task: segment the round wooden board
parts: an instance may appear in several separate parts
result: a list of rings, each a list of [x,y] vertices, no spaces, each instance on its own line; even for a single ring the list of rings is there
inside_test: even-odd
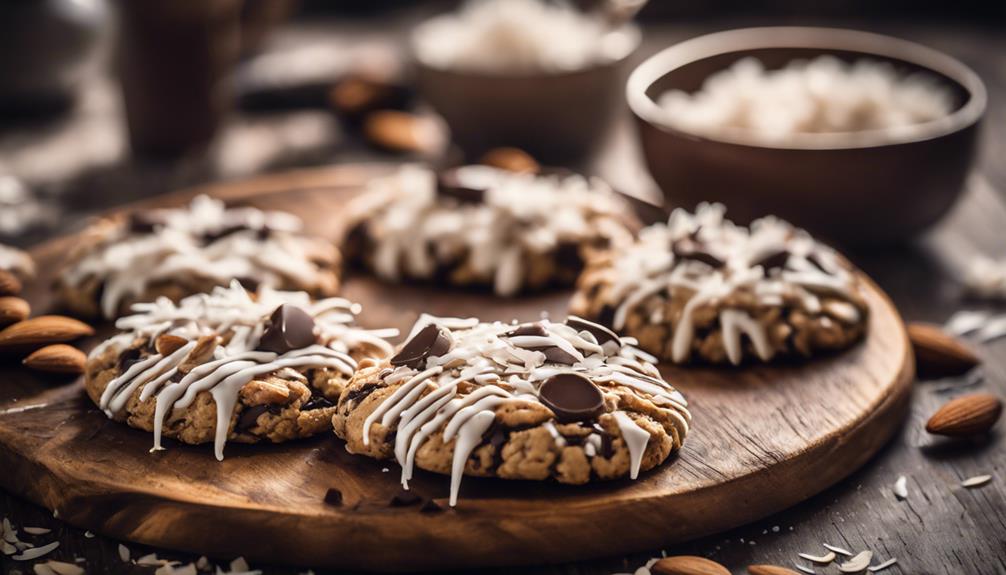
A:
[[[386,503],[399,490],[397,465],[350,455],[332,435],[284,445],[228,445],[224,462],[214,460],[210,447],[171,444],[166,451],[150,454],[151,435],[111,422],[84,397],[80,383],[47,380],[7,362],[0,372],[0,481],[4,487],[57,511],[65,521],[112,537],[217,556],[243,555],[254,561],[370,569],[386,571],[557,562],[651,549],[747,523],[800,502],[842,479],[870,458],[898,428],[907,409],[914,364],[902,321],[886,296],[867,280],[871,322],[866,342],[844,353],[797,365],[735,369],[665,368],[663,373],[688,396],[695,425],[679,455],[638,479],[581,486],[465,478],[459,507],[439,513],[420,513],[416,507],[391,507]],[[362,182],[387,166],[347,166],[290,173],[176,193],[144,204],[179,204],[198,192],[303,216],[312,231],[334,237],[342,204],[359,190]],[[362,321],[369,326],[408,328],[421,311],[443,315],[532,320],[544,313],[563,317],[569,293],[562,291],[513,301],[437,288],[388,286],[362,276],[348,280],[345,293],[364,305]],[[33,250],[42,275],[27,291],[35,310],[49,309],[48,285],[73,237],[66,237]],[[418,471],[412,488],[424,497],[446,497],[448,477]],[[331,486],[344,493],[343,506],[326,506],[321,500]]]

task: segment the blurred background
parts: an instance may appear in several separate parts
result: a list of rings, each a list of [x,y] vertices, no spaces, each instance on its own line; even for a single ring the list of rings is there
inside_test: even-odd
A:
[[[0,241],[23,246],[78,226],[85,216],[110,206],[195,184],[287,169],[348,162],[418,160],[446,163],[461,161],[465,152],[444,144],[444,124],[416,88],[408,31],[427,17],[457,8],[458,2],[291,0],[8,0],[0,4],[0,236]],[[981,0],[937,1],[800,0],[677,2],[653,0],[637,16],[643,32],[641,44],[620,71],[623,79],[614,84],[613,126],[582,152],[556,162],[605,177],[621,190],[654,200],[659,195],[644,166],[630,116],[624,106],[624,74],[648,56],[675,43],[710,32],[754,25],[823,25],[875,31],[915,41],[954,56],[975,69],[991,93],[986,126],[1006,123],[1006,62],[1006,2]],[[981,161],[1006,152],[1006,132],[984,129],[978,151],[985,178],[998,190],[1006,189],[1006,171],[1001,162]],[[371,124],[364,117],[372,105],[406,112]],[[592,2],[583,0],[577,6],[590,11]]]

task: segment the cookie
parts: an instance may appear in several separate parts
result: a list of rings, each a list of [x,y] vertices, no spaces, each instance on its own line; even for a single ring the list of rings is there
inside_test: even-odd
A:
[[[415,468],[451,475],[450,505],[456,505],[462,475],[534,480],[554,480],[571,485],[631,476],[659,465],[683,444],[691,420],[684,397],[662,378],[654,365],[656,359],[634,347],[632,338],[621,338],[602,326],[571,316],[563,324],[545,320],[527,324],[481,323],[477,319],[437,318],[423,315],[396,356],[358,371],[340,398],[332,424],[350,452],[380,459],[394,458],[402,466],[401,482],[406,489]]]
[[[862,296],[858,272],[839,254],[814,240],[808,233],[772,216],[755,221],[748,229],[724,219],[725,208],[718,204],[701,204],[694,215],[679,209],[671,215],[667,224],[657,224],[642,230],[636,242],[592,262],[580,278],[570,311],[603,324],[624,335],[636,338],[641,348],[664,360],[679,363],[691,361],[739,364],[746,358],[766,362],[787,357],[805,357],[849,347],[864,335],[869,310]]]
[[[487,287],[503,297],[550,287],[572,285],[586,261],[614,246],[631,241],[631,228],[635,225],[629,209],[601,180],[572,175],[517,173],[483,165],[471,165],[438,172],[416,166],[406,166],[391,176],[373,181],[368,192],[351,205],[352,219],[343,249],[349,258],[359,262],[387,281],[417,280],[466,287]]]
[[[125,313],[133,303],[152,301],[161,296],[177,301],[188,295],[207,292],[216,286],[226,286],[235,278],[252,291],[260,286],[306,292],[317,297],[333,296],[338,288],[337,270],[341,262],[338,250],[328,241],[301,235],[302,222],[295,216],[281,212],[268,212],[248,207],[227,208],[222,201],[199,195],[188,207],[145,211],[103,219],[88,229],[71,254],[56,284],[59,297],[72,312],[89,317],[98,316],[113,318]]]
[[[133,304],[135,314],[120,318],[115,324],[121,332],[98,346],[89,355],[85,372],[86,393],[110,418],[154,433],[154,450],[161,449],[161,437],[170,437],[189,444],[214,443],[216,459],[222,459],[225,442],[279,442],[310,436],[329,428],[335,405],[358,367],[393,351],[384,338],[397,335],[397,330],[368,331],[353,325],[359,306],[339,297],[313,301],[305,292],[283,292],[265,288],[253,294],[234,281],[229,287],[217,287],[211,293],[188,296],[176,304],[164,296],[151,303]]]

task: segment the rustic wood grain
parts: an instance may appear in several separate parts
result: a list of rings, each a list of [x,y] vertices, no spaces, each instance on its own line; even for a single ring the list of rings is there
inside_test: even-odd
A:
[[[554,484],[466,479],[459,507],[440,514],[422,514],[414,507],[389,507],[387,501],[399,490],[396,465],[354,457],[332,435],[279,446],[228,445],[226,461],[216,462],[205,447],[173,446],[164,452],[149,454],[150,435],[111,422],[82,395],[79,383],[49,389],[23,369],[4,369],[1,377],[19,383],[0,391],[0,465],[8,471],[0,479],[4,487],[54,510],[70,524],[133,541],[201,553],[243,554],[256,561],[392,570],[550,562],[642,550],[666,542],[691,539],[751,521],[804,500],[848,475],[880,449],[902,422],[914,369],[902,321],[885,296],[869,283],[870,329],[865,342],[846,352],[815,361],[779,367],[753,366],[742,369],[665,368],[663,373],[691,399],[695,429],[678,458],[637,480],[570,488]],[[407,330],[420,312],[499,319],[534,320],[543,312],[563,317],[569,292],[560,291],[515,301],[427,286],[392,286],[359,274],[347,280],[346,295],[364,305],[361,324]],[[322,235],[336,229],[340,210],[374,171],[348,167],[220,185],[157,199],[155,204],[178,204],[199,191],[266,208],[282,206],[303,218],[311,231]],[[35,309],[45,309],[49,282],[70,236],[33,252],[43,274],[25,290]],[[426,497],[444,498],[448,478],[423,472],[412,488]],[[336,508],[321,503],[329,486],[341,490],[345,504]]]
[[[499,575],[608,575],[614,572],[632,572],[659,553],[706,555],[728,566],[735,575],[752,563],[791,564],[798,552],[820,553],[822,542],[875,551],[880,559],[897,556],[899,564],[882,573],[922,575],[1006,575],[1006,439],[1002,422],[991,436],[975,442],[934,441],[923,432],[924,421],[944,401],[965,391],[939,391],[947,382],[922,382],[914,387],[911,415],[893,441],[861,469],[832,488],[788,510],[731,531],[682,544],[660,544],[640,553],[549,566],[484,569],[478,572]],[[956,209],[935,231],[904,247],[851,254],[889,295],[907,320],[942,322],[956,309],[979,307],[1006,310],[1005,306],[968,301],[960,285],[961,264],[974,253],[1006,255],[1006,161],[1006,37],[999,22],[984,27],[952,22],[920,24],[901,18],[880,23],[854,18],[810,21],[768,17],[741,20],[727,15],[702,22],[685,22],[646,28],[643,55],[701,33],[750,25],[807,24],[842,26],[891,34],[942,50],[972,66],[985,80],[990,97],[975,181]],[[150,167],[123,159],[122,128],[115,105],[99,109],[88,104],[65,121],[40,129],[29,126],[0,132],[0,170],[19,176],[44,175],[37,183],[44,191],[61,195],[60,203],[69,210],[59,222],[61,230],[69,229],[91,210],[215,177],[232,176],[239,170],[193,171],[190,166]],[[149,574],[154,569],[121,562],[115,538],[85,536],[85,531],[52,518],[52,512],[0,489],[0,513],[18,525],[52,528],[52,534],[23,537],[36,543],[60,540],[61,546],[50,556],[64,560],[83,559],[88,573]],[[398,20],[383,18],[380,22],[318,21],[291,26],[277,39],[287,48],[333,40],[357,43],[391,40],[414,20],[411,16]],[[631,129],[618,130],[604,152],[588,166],[628,192],[654,194],[639,161]],[[332,144],[312,147],[239,164],[243,170],[263,171],[285,166],[373,158],[374,154],[338,135]],[[988,391],[1006,398],[1006,339],[982,346],[984,381],[966,391]],[[244,145],[249,138],[272,139],[276,133],[289,133],[289,123],[304,121],[301,114],[278,114],[266,119],[240,117],[234,123]],[[189,563],[199,556],[128,543],[134,557],[156,551],[160,556]],[[994,474],[994,481],[977,491],[957,488],[958,480],[981,473]],[[898,502],[890,490],[899,474],[909,478],[909,500]],[[252,566],[271,574],[296,575],[306,569],[253,562]],[[0,555],[0,573],[30,573],[30,566]],[[116,142],[112,153],[107,147],[75,144],[95,141],[98,126],[103,126],[100,142]],[[234,556],[221,552],[211,556],[212,563],[225,566]],[[66,140],[72,141],[80,153],[64,154]],[[23,245],[42,234],[14,238]],[[318,573],[349,573],[344,570],[314,570]],[[824,575],[837,573],[834,567],[817,571]],[[622,523],[608,527],[616,532]]]

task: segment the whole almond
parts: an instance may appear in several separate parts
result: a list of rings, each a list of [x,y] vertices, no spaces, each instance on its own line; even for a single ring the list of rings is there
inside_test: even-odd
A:
[[[664,558],[659,560],[650,567],[651,574],[659,575],[730,575],[730,571],[720,564],[706,558],[695,556],[676,556]]]
[[[0,296],[11,296],[20,294],[23,288],[22,283],[18,277],[11,272],[6,270],[0,269]]]
[[[84,372],[86,361],[86,355],[81,351],[71,346],[64,344],[53,344],[38,349],[23,360],[23,365],[36,370],[53,373],[79,375]]]
[[[481,159],[480,163],[490,166],[509,171],[521,173],[537,173],[541,170],[538,162],[531,156],[519,148],[507,147],[502,147],[489,150]]]
[[[63,316],[49,315],[28,319],[11,325],[0,331],[0,352],[19,351],[53,343],[67,342],[85,336],[93,335],[94,331],[92,327],[75,319]]]
[[[955,437],[977,435],[989,431],[1001,415],[1003,407],[1000,399],[990,394],[971,394],[954,399],[942,406],[927,422],[926,429],[929,433]]]
[[[798,573],[790,569],[773,565],[751,565],[747,568],[749,575],[799,575]]]
[[[922,323],[912,323],[907,326],[908,335],[915,353],[917,374],[921,379],[931,379],[954,376],[963,374],[980,364],[980,359],[973,351],[956,339],[946,333],[937,325]]]
[[[161,334],[155,341],[155,348],[158,353],[164,356],[167,356],[173,353],[188,343],[188,340],[180,336],[169,334]]]
[[[382,110],[370,114],[366,119],[363,126],[364,134],[371,143],[383,149],[394,152],[423,153],[433,153],[443,144],[444,135],[438,123],[433,119],[395,110]]]
[[[27,301],[21,298],[12,296],[0,297],[0,327],[24,320],[30,315],[30,306]]]

